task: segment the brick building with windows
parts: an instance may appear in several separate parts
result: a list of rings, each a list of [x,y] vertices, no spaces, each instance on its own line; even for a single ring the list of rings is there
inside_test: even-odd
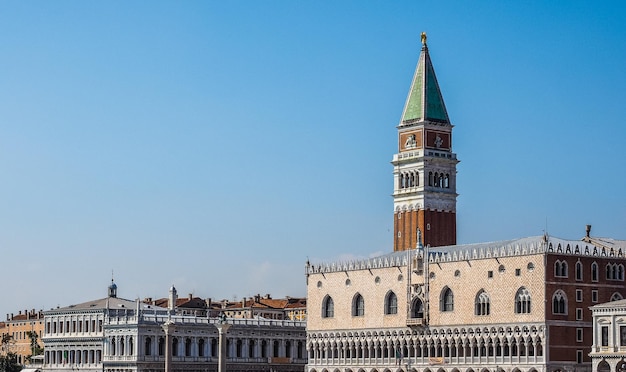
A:
[[[478,372],[591,371],[592,322],[589,306],[622,298],[626,293],[624,278],[626,241],[592,237],[590,225],[581,240],[562,239],[547,235],[496,242],[456,245],[456,155],[452,151],[452,129],[430,58],[425,35],[422,34],[423,47],[398,129],[398,154],[394,155],[394,237],[393,252],[382,256],[349,262],[307,263],[307,372],[366,372],[391,371],[438,372]]]

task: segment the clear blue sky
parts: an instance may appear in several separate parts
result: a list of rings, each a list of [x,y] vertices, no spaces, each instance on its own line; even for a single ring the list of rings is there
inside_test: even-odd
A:
[[[0,241],[2,274],[0,316],[28,308],[47,309],[104,297],[113,269],[121,298],[165,297],[172,283],[181,293],[217,299],[271,293],[276,297],[305,295],[304,263],[308,258],[315,262],[391,252],[392,248],[392,157],[397,149],[396,129],[419,53],[421,31],[427,31],[430,53],[454,128],[454,150],[458,155],[458,235],[460,244],[540,235],[546,227],[551,235],[575,240],[583,236],[585,224],[593,224],[593,235],[626,239],[626,145],[626,3],[620,1],[431,2],[389,1],[196,1],[174,2],[144,1],[17,1],[0,3]]]

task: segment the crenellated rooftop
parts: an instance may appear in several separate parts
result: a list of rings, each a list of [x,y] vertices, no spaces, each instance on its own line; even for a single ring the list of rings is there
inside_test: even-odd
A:
[[[626,249],[626,241],[607,238],[595,238],[587,237],[582,240],[568,240],[545,235],[510,240],[449,246],[395,252],[371,258],[307,265],[306,274],[353,271],[380,268],[406,266],[411,255],[422,257],[426,251],[430,263],[475,260],[492,258],[555,253],[567,255],[583,256],[614,257],[624,259],[624,253]]]

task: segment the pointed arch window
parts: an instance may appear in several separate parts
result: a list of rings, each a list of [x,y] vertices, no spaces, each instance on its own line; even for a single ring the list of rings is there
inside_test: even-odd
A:
[[[424,310],[423,303],[420,298],[416,298],[412,301],[411,308],[411,318],[423,318],[424,316]]]
[[[334,317],[334,303],[332,298],[328,295],[324,298],[322,305],[322,317],[325,318],[330,318]]]
[[[591,279],[592,281],[597,282],[598,280],[598,264],[595,262],[593,262],[591,266]]]
[[[577,261],[575,267],[575,272],[576,280],[580,281],[583,280],[583,266],[581,262],[579,261]]]
[[[555,277],[564,277],[564,278],[568,277],[568,266],[566,261],[556,260],[555,263],[555,274],[554,272]]]
[[[615,292],[611,297],[610,302],[615,301],[622,300],[623,298],[621,294],[617,292]]]
[[[489,315],[490,313],[490,299],[488,294],[483,290],[480,290],[476,296],[475,301],[475,315],[482,316]]]
[[[440,311],[445,312],[453,311],[454,309],[454,298],[452,290],[449,287],[445,286],[440,295]]]
[[[562,290],[558,290],[554,293],[552,302],[553,314],[557,314],[566,315],[567,313],[567,299],[564,292]]]
[[[385,298],[385,313],[386,315],[397,314],[398,310],[398,302],[396,294],[392,291],[390,291]]]
[[[520,314],[525,314],[530,313],[531,309],[531,299],[530,295],[528,291],[525,287],[520,287],[517,292],[515,299],[515,313]]]
[[[358,293],[354,296],[352,304],[352,316],[364,316],[364,299],[362,295]]]

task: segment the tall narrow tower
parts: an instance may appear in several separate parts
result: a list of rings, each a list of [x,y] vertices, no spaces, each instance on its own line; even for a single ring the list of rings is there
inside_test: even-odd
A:
[[[394,157],[392,163],[394,167],[394,252],[415,248],[417,241],[417,228],[421,230],[424,245],[441,246],[456,244],[456,164],[459,162],[452,150],[452,128],[430,58],[426,41],[426,33],[421,34],[422,47],[421,53],[398,128],[398,152]]]

